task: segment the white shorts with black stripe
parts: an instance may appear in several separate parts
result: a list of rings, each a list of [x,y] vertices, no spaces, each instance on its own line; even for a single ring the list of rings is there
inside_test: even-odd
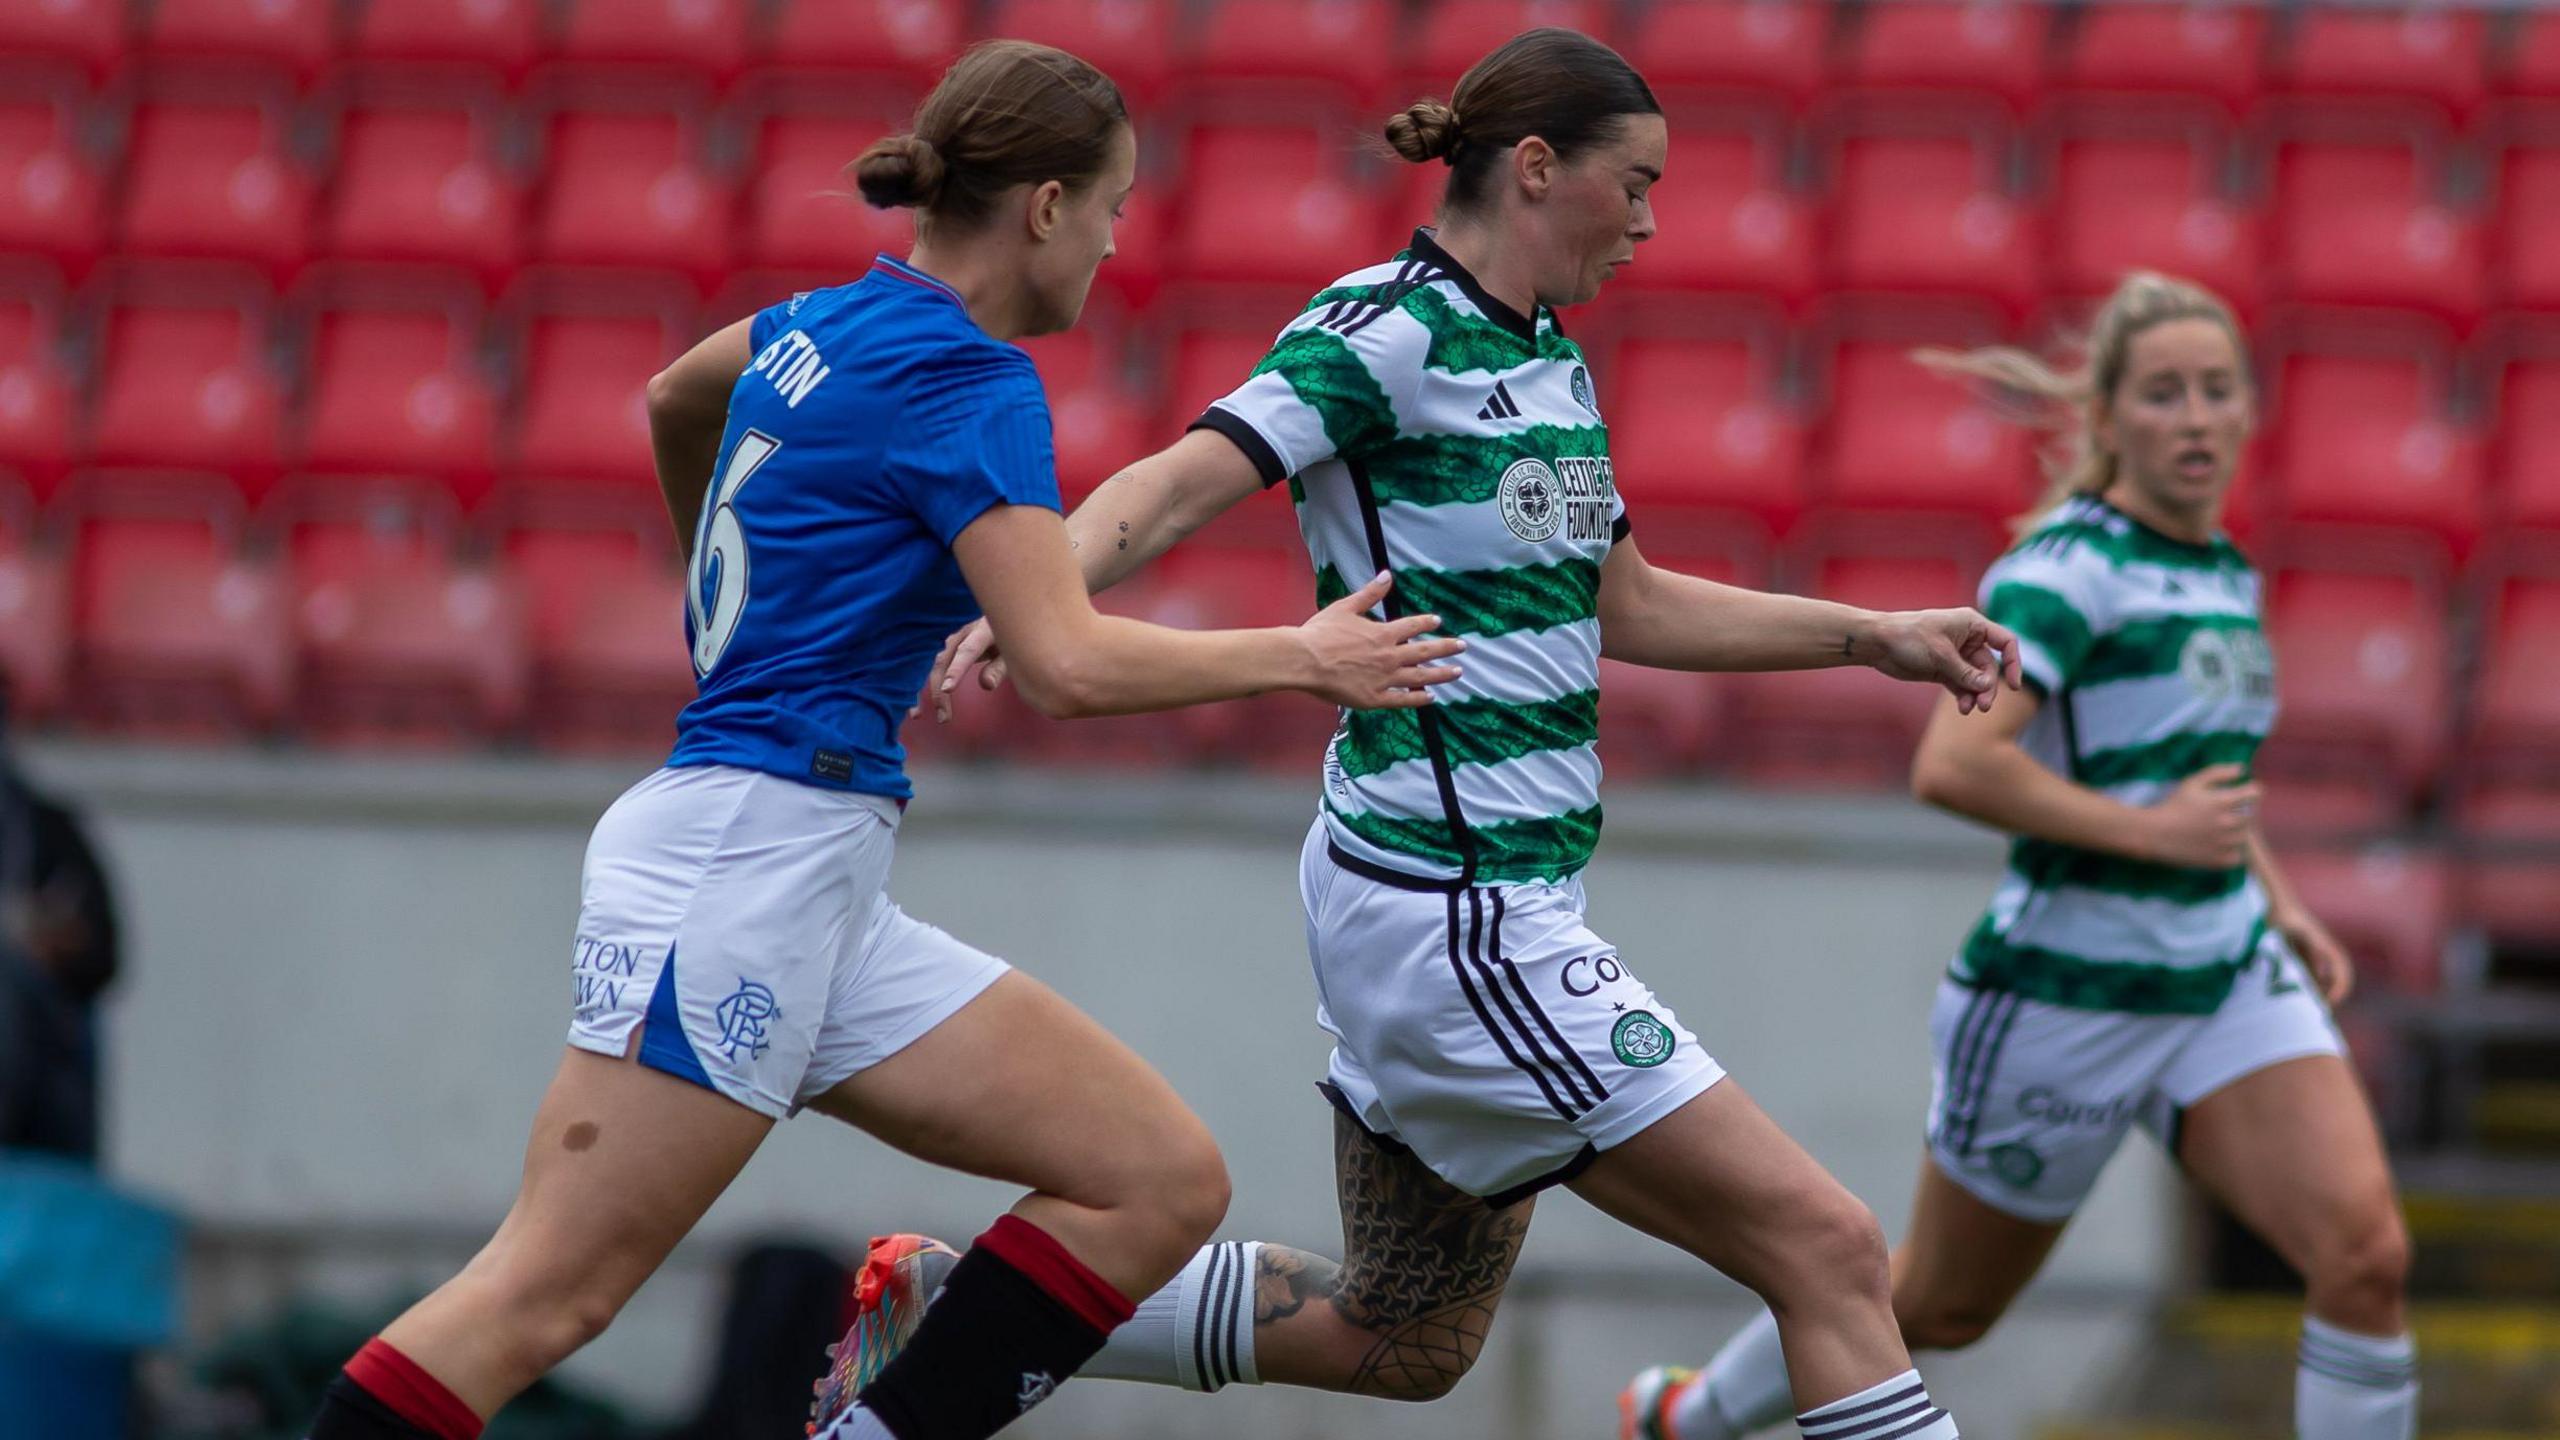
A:
[[[1408,1148],[1431,1170],[1461,1190],[1503,1205],[1575,1176],[1601,1152],[1633,1136],[1718,1082],[1725,1073],[1611,946],[1585,925],[1582,883],[1465,886],[1394,875],[1334,850],[1319,822],[1302,852],[1301,880],[1321,1023],[1337,1040],[1328,1069],[1328,1098],[1373,1135]]]
[[[2270,931],[2218,1010],[2206,1015],[2147,1015],[2059,1006],[2009,993],[1942,982],[1932,1011],[1933,1089],[1926,1140],[1939,1171],[1995,1210],[2031,1221],[2060,1224],[2074,1213],[2129,1130],[2138,1125],[2175,1153],[2177,1124],[2186,1108],[2252,1072],[2302,1056],[2344,1053],[2341,1038],[2315,985],[2282,938]]]

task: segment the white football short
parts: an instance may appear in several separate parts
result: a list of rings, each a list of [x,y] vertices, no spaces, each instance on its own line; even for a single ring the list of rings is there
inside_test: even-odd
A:
[[[1597,1154],[1637,1134],[1715,1084],[1725,1073],[1611,946],[1586,927],[1581,881],[1467,887],[1393,875],[1332,849],[1319,822],[1302,852],[1301,883],[1322,1025],[1336,1038],[1324,1091],[1337,1107],[1376,1137],[1405,1147],[1457,1189],[1503,1205],[1578,1175]]]
[[[580,1049],[621,1057],[640,1026],[640,1062],[695,1083],[780,1119],[844,1079],[896,1053],[945,1020],[1007,971],[1006,964],[904,914],[884,893],[900,813],[890,800],[806,785],[748,769],[714,765],[657,770],[623,795],[598,822],[587,851],[574,959],[575,1013],[567,1043]]]
[[[1995,1209],[2032,1222],[2061,1223],[2074,1213],[2125,1136],[2137,1124],[2174,1154],[2178,1121],[2188,1107],[2248,1074],[2291,1059],[2344,1052],[2340,1036],[2314,983],[2282,938],[2269,931],[2220,1008],[2208,1015],[2143,1015],[2062,1006],[1943,981],[1932,1010],[1933,1086],[1926,1143],[1940,1172]]]

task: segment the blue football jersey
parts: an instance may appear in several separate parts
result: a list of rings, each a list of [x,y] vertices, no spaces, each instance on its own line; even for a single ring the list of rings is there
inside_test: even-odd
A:
[[[1027,354],[979,330],[952,289],[885,255],[858,283],[800,296],[759,313],[750,324],[753,359],[733,390],[718,464],[706,495],[688,580],[686,628],[700,694],[681,714],[670,766],[729,764],[833,788],[905,799],[911,795],[898,731],[947,633],[980,614],[950,547],[963,528],[994,505],[1060,506],[1046,398]]]

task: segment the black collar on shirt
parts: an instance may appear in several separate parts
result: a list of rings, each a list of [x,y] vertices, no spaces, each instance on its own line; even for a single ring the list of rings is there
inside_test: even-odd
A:
[[[1536,322],[1490,294],[1473,275],[1439,244],[1432,229],[1425,227],[1416,230],[1409,248],[1412,254],[1444,272],[1485,315],[1534,347],[1537,335]]]

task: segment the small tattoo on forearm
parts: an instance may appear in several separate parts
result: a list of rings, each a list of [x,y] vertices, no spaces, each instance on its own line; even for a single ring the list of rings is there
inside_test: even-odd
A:
[[[1840,653],[1845,658],[1854,658],[1854,652],[1855,646],[1854,635],[1844,637]]]

